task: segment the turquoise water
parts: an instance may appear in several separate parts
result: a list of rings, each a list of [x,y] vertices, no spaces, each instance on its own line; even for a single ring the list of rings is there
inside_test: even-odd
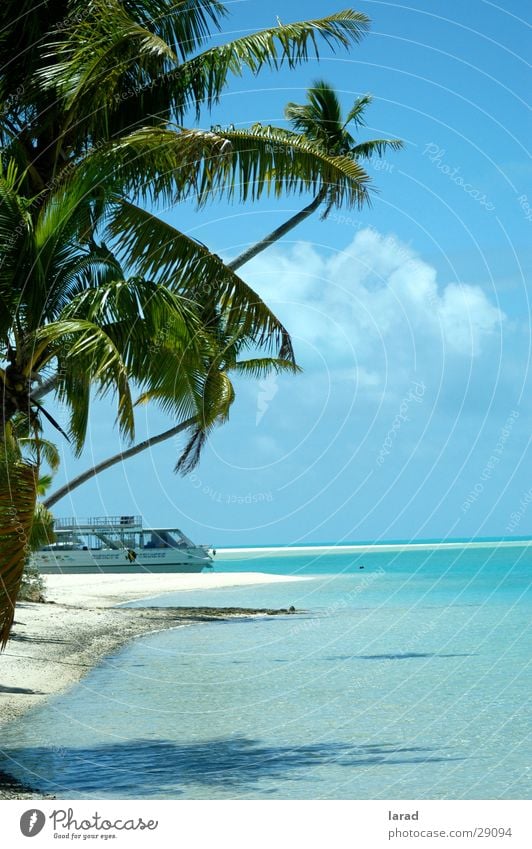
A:
[[[5,729],[0,766],[63,798],[279,799],[466,799],[529,798],[531,793],[530,562],[532,547],[498,548],[349,555],[302,556],[217,564],[226,571],[234,568],[297,575],[308,580],[163,597],[157,605],[296,606],[298,615],[194,625],[141,638],[108,659],[72,690]]]

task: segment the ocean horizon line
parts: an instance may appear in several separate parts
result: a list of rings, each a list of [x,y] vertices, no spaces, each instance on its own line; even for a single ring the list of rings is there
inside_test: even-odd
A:
[[[526,547],[532,544],[532,537],[522,537],[517,539],[499,538],[451,539],[447,540],[392,541],[335,543],[280,544],[270,545],[216,546],[217,559],[234,559],[251,555],[288,556],[306,553],[313,554],[339,554],[380,552],[438,550],[477,549],[498,547],[503,548]]]

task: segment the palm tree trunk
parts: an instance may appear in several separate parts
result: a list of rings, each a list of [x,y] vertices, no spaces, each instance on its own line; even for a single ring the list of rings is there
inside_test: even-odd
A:
[[[265,238],[256,243],[238,256],[235,260],[227,263],[228,268],[234,271],[252,259],[281,238],[316,211],[323,202],[328,191],[323,187],[311,203],[271,233]]]
[[[21,583],[24,566],[30,550],[30,541],[37,495],[37,487],[38,471],[37,467],[21,459],[14,450],[2,445],[0,449],[0,651],[6,646],[14,619],[15,606]]]
[[[45,507],[49,509],[69,493],[96,475],[118,463],[137,455],[146,449],[162,442],[183,431],[194,423],[195,419],[190,419],[166,431],[148,439],[93,466],[51,494],[43,503]],[[239,268],[284,236],[317,210],[324,200],[327,193],[326,188],[322,188],[312,202],[271,233],[267,237],[256,243],[227,265],[232,270]],[[40,397],[54,388],[54,379],[53,377],[34,394]]]
[[[133,446],[125,451],[120,452],[93,466],[58,489],[43,501],[44,506],[49,509],[68,494],[88,480],[116,464],[136,455],[149,448],[164,441],[181,432],[195,423],[196,419],[192,418],[171,428],[164,432],[149,438]]]

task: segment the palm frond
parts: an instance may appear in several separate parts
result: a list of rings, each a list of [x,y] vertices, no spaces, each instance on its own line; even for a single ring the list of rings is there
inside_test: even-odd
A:
[[[2,260],[0,264],[0,335],[5,334],[6,324],[10,324],[13,315],[17,308],[20,289],[26,285],[28,271],[34,256],[31,219],[28,210],[30,204],[17,193],[17,186],[19,177],[17,165],[11,159],[0,171],[0,241],[2,245]]]
[[[190,435],[183,451],[175,466],[175,472],[185,475],[191,472],[199,463],[202,451],[206,444],[209,435],[215,425],[224,423],[228,419],[230,408],[235,398],[234,388],[227,374],[222,370],[211,368],[204,384],[201,409],[195,423],[190,429]]]
[[[44,546],[53,543],[56,539],[54,531],[54,516],[41,502],[37,502],[35,508],[34,517],[29,540],[29,547],[33,552]]]
[[[353,156],[363,158],[370,158],[376,154],[381,157],[385,154],[387,150],[392,150],[397,151],[403,148],[404,144],[401,140],[393,139],[374,139],[369,141],[356,144],[351,150]]]
[[[333,206],[346,205],[360,207],[369,201],[368,187],[370,178],[361,165],[348,156],[331,155],[316,141],[279,128],[256,126],[248,130],[217,130],[217,135],[231,142],[231,154],[227,161],[232,173],[232,179],[222,181],[206,167],[204,170],[199,201],[203,203],[211,196],[220,196],[241,201],[257,200],[264,194],[273,194],[277,197],[287,194],[300,193],[311,191],[316,194],[325,189],[328,202]]]
[[[75,185],[80,204],[100,185],[110,199],[126,194],[143,202],[171,204],[193,198],[201,205],[214,198],[224,197],[241,202],[260,199],[264,194],[273,193],[277,196],[311,191],[316,193],[324,186],[335,205],[359,206],[367,202],[369,178],[363,168],[349,157],[329,153],[320,142],[280,128],[257,125],[248,130],[183,130],[179,128],[143,127],[116,141],[110,142],[87,156],[82,164],[66,178],[63,192],[58,192],[47,222],[48,232],[55,233],[64,207],[63,198],[69,197],[72,208],[72,189]]]
[[[166,42],[179,57],[185,58],[201,46],[214,30],[220,30],[222,20],[228,15],[224,5],[216,0],[146,0],[125,0],[124,7],[129,15],[146,28],[154,32]]]
[[[163,126],[144,126],[100,146],[86,156],[77,169],[67,179],[67,190],[70,195],[72,181],[85,187],[84,192],[94,191],[99,186],[108,198],[114,194],[121,197],[125,195],[158,204],[169,204],[195,196],[203,167],[214,168],[222,181],[229,170],[228,157],[230,146],[226,138],[211,131]]]
[[[72,120],[72,106],[79,110],[82,101],[86,106],[90,100],[91,109],[107,109],[118,84],[133,62],[140,73],[156,74],[165,68],[165,62],[174,62],[178,59],[166,41],[128,15],[118,0],[92,0],[92,8],[71,31],[69,37],[49,41],[47,47],[51,64],[40,71],[40,77],[44,84],[52,87],[62,96],[65,108],[70,111],[70,120]]]
[[[263,378],[267,376],[272,372],[277,374],[286,373],[297,374],[302,372],[301,367],[290,361],[279,358],[267,357],[262,358],[254,358],[236,362],[234,366],[235,373],[254,378]]]
[[[169,363],[163,364],[155,352],[161,337],[178,352],[183,352],[183,368],[190,368],[195,356],[199,368],[197,349],[201,329],[196,314],[187,300],[165,286],[140,278],[132,278],[85,289],[72,298],[55,323],[50,323],[35,334],[36,345],[46,346],[45,358],[57,361],[58,377],[56,391],[59,400],[67,404],[71,415],[69,432],[79,454],[85,437],[89,411],[90,384],[94,384],[98,394],[118,391],[118,420],[122,430],[128,437],[133,437],[133,414],[130,383],[135,381],[138,386],[153,386],[158,382],[156,367],[171,367]]]
[[[286,64],[290,69],[314,56],[319,57],[318,39],[323,40],[330,48],[341,47],[345,48],[360,40],[368,28],[369,19],[364,15],[350,9],[318,19],[281,25],[248,35],[227,44],[204,51],[181,65],[173,75],[169,93],[174,90],[176,114],[181,117],[189,106],[195,108],[198,118],[201,105],[205,103],[210,107],[218,100],[231,74],[240,76],[245,67],[257,75],[264,67],[275,70]]]
[[[40,436],[34,436],[32,437],[23,437],[19,439],[19,444],[24,455],[34,463],[39,466],[44,462],[53,471],[57,471],[60,465],[60,453],[56,445],[51,441]]]
[[[353,123],[358,128],[366,125],[366,122],[364,114],[366,107],[370,105],[373,99],[371,95],[367,94],[357,98],[347,114],[343,125],[345,129],[349,123]]]
[[[37,419],[31,415],[18,412],[12,419],[10,424],[11,432],[20,452],[21,458],[39,467],[43,462],[47,464],[53,473],[60,466],[60,454],[56,445],[42,436],[42,429]]]
[[[66,352],[59,351],[57,358],[57,379],[55,387],[55,393],[59,402],[64,404],[69,411],[69,425],[68,429],[70,440],[74,447],[76,457],[81,454],[86,438],[89,419],[91,396],[91,382],[90,375],[77,368],[70,362]]]
[[[134,419],[128,370],[120,351],[105,329],[91,321],[77,318],[58,320],[39,329],[35,334],[35,343],[46,347],[46,358],[50,360],[61,357],[61,361],[67,370],[75,369],[86,374],[95,385],[99,394],[104,395],[112,391],[118,394],[118,423],[123,434],[132,440],[134,434]],[[57,390],[61,391],[62,379]],[[82,450],[78,441],[77,450]]]
[[[325,150],[338,153],[338,143],[341,138],[343,129],[341,117],[341,105],[335,90],[324,81],[319,80],[314,82],[307,92],[307,104],[297,104],[290,101],[285,108],[285,116],[296,130],[309,138],[321,142]]]
[[[208,433],[199,426],[192,431],[180,457],[175,467],[175,472],[185,475],[191,473],[197,466],[200,460],[201,454],[208,438]]]
[[[217,306],[232,327],[237,327],[259,346],[269,344],[277,346],[282,357],[293,359],[293,350],[288,332],[255,292],[237,275],[228,269],[219,257],[211,253],[207,248],[150,213],[130,203],[123,202],[116,205],[114,212],[109,216],[108,229],[110,238],[119,239],[119,249],[136,273],[143,277],[153,277],[170,289],[189,299],[193,307],[210,303]]]
[[[66,36],[48,41],[49,65],[39,70],[40,86],[59,95],[63,108],[68,112],[63,131],[75,125],[78,136],[109,138],[116,129],[116,121],[124,130],[127,125],[120,117],[122,112],[128,113],[132,127],[149,114],[146,108],[150,99],[161,107],[154,113],[164,120],[174,119],[181,122],[188,108],[193,107],[198,114],[202,104],[212,105],[219,97],[232,75],[240,75],[245,67],[255,74],[263,68],[277,69],[284,65],[292,68],[319,53],[318,41],[333,49],[357,43],[368,28],[368,19],[364,14],[348,10],[319,19],[276,26],[238,39],[225,45],[211,48],[180,63],[180,59],[191,54],[208,34],[211,20],[216,27],[224,10],[221,4],[204,2],[173,4],[173,15],[159,8],[159,20],[138,14],[138,3],[122,7],[118,0],[93,0],[91,9]]]
[[[53,475],[49,474],[40,474],[38,481],[37,493],[39,497],[44,496],[50,487],[53,481]]]

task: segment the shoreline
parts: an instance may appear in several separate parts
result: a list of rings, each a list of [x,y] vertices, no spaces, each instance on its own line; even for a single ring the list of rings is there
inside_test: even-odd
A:
[[[205,622],[294,613],[290,610],[276,610],[261,608],[259,596],[255,608],[171,607],[143,607],[129,608],[121,606],[131,601],[149,599],[167,593],[241,586],[259,585],[295,580],[289,577],[259,573],[201,574],[194,575],[142,575],[120,576],[104,575],[92,576],[91,582],[83,575],[62,575],[46,576],[46,603],[22,602],[17,605],[12,635],[5,650],[0,656],[0,728],[76,684],[106,657],[138,637],[157,632]],[[0,799],[50,798],[10,777],[7,764],[0,766]]]

